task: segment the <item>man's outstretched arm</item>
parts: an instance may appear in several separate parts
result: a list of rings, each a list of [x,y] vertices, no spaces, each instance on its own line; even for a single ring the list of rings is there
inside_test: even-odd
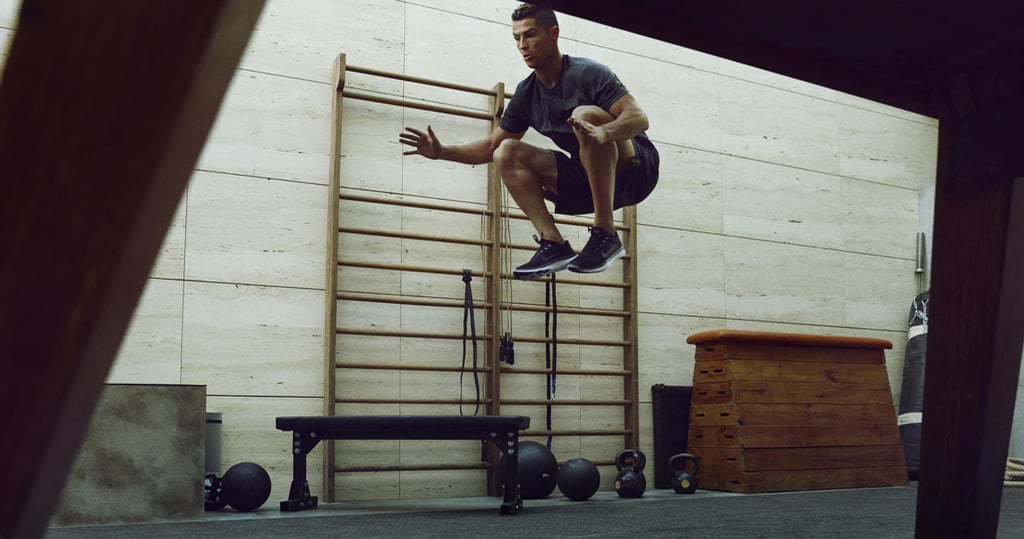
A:
[[[466,144],[446,146],[442,144],[429,125],[426,132],[416,129],[407,127],[405,131],[400,134],[400,142],[414,149],[406,151],[402,155],[421,155],[429,159],[439,159],[474,165],[489,163],[493,158],[493,154],[502,140],[509,138],[521,139],[524,133],[511,133],[499,127],[494,130],[489,136]]]

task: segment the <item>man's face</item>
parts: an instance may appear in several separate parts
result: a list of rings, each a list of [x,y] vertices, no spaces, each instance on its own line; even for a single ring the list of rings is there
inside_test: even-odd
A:
[[[525,62],[530,68],[534,68],[545,63],[556,53],[556,40],[558,33],[558,26],[547,29],[537,24],[535,18],[527,18],[519,21],[513,21],[512,28],[517,47]]]

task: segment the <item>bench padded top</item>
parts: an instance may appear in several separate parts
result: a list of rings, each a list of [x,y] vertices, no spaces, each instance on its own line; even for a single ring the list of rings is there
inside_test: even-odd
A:
[[[530,426],[530,417],[524,416],[372,416],[286,416],[276,418],[276,429],[287,431],[314,432],[321,439],[363,439],[368,440],[403,439],[444,440],[489,438],[492,431],[500,436],[526,429]]]

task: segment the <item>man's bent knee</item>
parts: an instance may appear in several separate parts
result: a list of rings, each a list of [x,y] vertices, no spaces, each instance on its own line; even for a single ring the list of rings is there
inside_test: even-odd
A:
[[[499,143],[493,154],[493,159],[497,167],[501,169],[522,164],[523,160],[523,152],[525,144],[516,139],[505,139]]]

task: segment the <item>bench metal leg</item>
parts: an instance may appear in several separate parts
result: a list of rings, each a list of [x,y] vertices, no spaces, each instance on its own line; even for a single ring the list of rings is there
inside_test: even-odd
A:
[[[311,495],[307,478],[307,455],[319,441],[313,434],[295,431],[294,436],[293,451],[293,478],[290,488],[288,500],[280,502],[280,512],[290,512],[315,508],[318,504],[318,497]]]
[[[492,440],[504,456],[502,473],[503,481],[503,501],[500,508],[500,515],[514,515],[519,513],[523,506],[518,479],[518,431],[503,433],[492,433]]]

